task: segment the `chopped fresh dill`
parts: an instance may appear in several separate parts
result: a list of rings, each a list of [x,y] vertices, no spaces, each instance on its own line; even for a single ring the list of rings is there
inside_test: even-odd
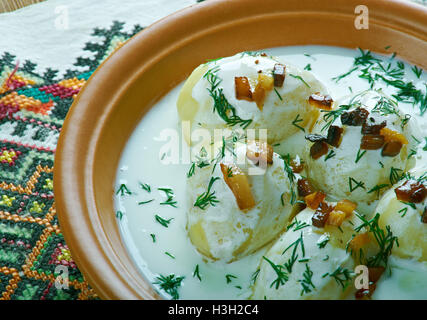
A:
[[[410,151],[408,155],[407,159],[411,158],[411,157],[416,155],[417,153],[417,151],[413,149],[410,149]]]
[[[128,188],[126,185],[127,184],[121,184],[116,193],[116,194],[120,194],[120,196],[124,196],[125,194],[127,195],[131,195],[132,193]]]
[[[293,227],[294,227],[293,231],[297,231],[309,226],[311,226],[305,222],[300,221],[296,218],[295,217],[295,221],[288,226],[287,229],[288,230],[289,230]]]
[[[393,185],[399,181],[401,180],[403,171],[402,169],[391,167],[390,170],[389,180],[391,185]]]
[[[320,249],[324,248],[330,240],[330,238],[329,234],[323,234],[319,239],[317,242],[317,245],[319,248]]]
[[[123,216],[123,212],[121,211],[117,211],[116,213],[116,217],[120,220],[121,220]]]
[[[244,120],[237,116],[235,108],[228,101],[223,93],[223,89],[218,87],[222,81],[218,76],[219,67],[211,68],[203,77],[210,83],[210,88],[207,89],[214,103],[213,110],[217,112],[220,117],[230,126],[234,126],[238,125],[244,129],[245,129],[252,123],[252,119]]]
[[[174,256],[170,253],[169,252],[165,252],[166,256],[167,255],[173,259],[175,259],[175,256]]]
[[[302,258],[306,257],[305,256],[305,249],[303,239],[303,232],[301,232],[300,237],[285,249],[282,253],[282,255],[286,253],[289,249],[293,247],[293,250],[291,256],[288,260],[284,265],[284,266],[288,272],[288,273],[292,273],[293,266],[298,259],[298,256],[297,251],[299,246],[301,248]]]
[[[151,188],[150,185],[141,183],[139,183],[141,188],[146,191],[150,193],[151,192]]]
[[[402,203],[410,207],[415,210],[416,208],[416,207],[415,203],[410,202],[400,201]]]
[[[225,276],[226,280],[227,285],[228,284],[232,282],[232,279],[237,279],[237,276],[230,274],[226,274]]]
[[[299,118],[300,116],[300,114],[297,114],[297,115],[293,121],[292,120],[292,125],[293,125],[304,132],[305,132],[305,129],[302,127],[297,124],[301,122],[305,120],[301,118]]]
[[[342,286],[343,290],[351,283],[352,275],[353,275],[351,271],[348,269],[340,266],[332,273],[327,273],[322,276],[325,277],[329,275],[330,277],[334,278],[337,283]]]
[[[152,238],[152,242],[155,243],[156,241],[156,235],[154,234],[150,234],[151,238]]]
[[[361,150],[362,149],[359,149],[356,157],[355,163],[356,163],[365,155],[366,151],[365,149],[362,153]]]
[[[199,267],[199,265],[197,264],[193,273],[193,277],[196,277],[200,280],[198,281],[202,281],[200,274]]]
[[[284,161],[284,170],[287,175],[288,178],[290,183],[291,195],[290,204],[292,205],[296,203],[297,197],[295,189],[295,183],[296,177],[291,166],[291,158],[289,154],[284,155],[286,156],[281,156],[281,157]],[[282,196],[282,200],[283,202],[283,198]]]
[[[310,86],[301,76],[292,74],[289,74],[289,76],[290,76],[301,81],[302,83],[303,81],[303,84],[309,88],[310,88]]]
[[[174,219],[172,218],[167,220],[156,214],[155,216],[155,220],[163,226],[167,228],[172,220]]]
[[[282,100],[283,102],[283,99],[279,92],[278,92],[276,88],[274,88],[274,90],[281,102]]]
[[[359,188],[366,189],[364,183],[365,182],[355,180],[354,178],[350,177],[349,178],[349,188],[350,192],[352,192]]]
[[[349,104],[351,105],[340,105],[337,109],[333,110],[319,110],[324,113],[323,118],[323,120],[327,123],[322,127],[321,131],[323,131],[331,126],[333,122],[341,116],[341,114],[350,109],[353,105]]]
[[[304,70],[311,71],[312,69],[311,65],[309,62],[304,68]]]
[[[379,197],[381,189],[385,188],[389,186],[389,184],[380,184],[373,187],[373,188],[366,192],[368,193],[368,194],[373,192],[377,192],[377,196]]]
[[[177,208],[177,201],[174,200],[175,195],[174,194],[173,190],[169,188],[158,188],[158,190],[164,192],[167,198],[167,200],[163,202],[160,203],[160,205],[168,205],[172,207]]]
[[[258,268],[251,276],[251,285],[255,284],[257,278],[260,272],[260,268]]]
[[[194,175],[195,171],[195,165],[196,165],[194,161],[191,165],[189,170],[187,174],[187,178],[189,178]]]
[[[212,205],[210,206],[215,206],[219,201],[215,195],[215,191],[211,192],[211,188],[212,188],[214,182],[220,178],[218,177],[211,177],[207,190],[207,191],[198,196],[194,204],[195,207],[199,207],[200,209],[205,210],[207,206]]]
[[[282,265],[277,265],[266,257],[264,256],[263,255],[263,259],[268,262],[275,272],[276,272],[277,278],[271,283],[270,288],[274,286],[275,286],[276,290],[281,286],[285,284],[288,280],[288,276],[287,273],[284,272],[284,268],[286,268]]]
[[[309,267],[307,263],[305,264],[306,268],[303,274],[303,279],[297,281],[301,284],[302,288],[300,296],[301,294],[301,296],[312,291],[312,289],[315,289],[315,286],[312,281],[313,272],[312,271]]]
[[[157,276],[157,281],[152,284],[158,284],[162,290],[163,290],[168,294],[175,300],[179,299],[179,294],[178,290],[181,285],[182,280],[186,277],[175,277],[174,273],[167,276],[161,275]]]
[[[407,214],[408,209],[409,208],[405,207],[398,211],[399,215],[400,213],[402,218],[403,217]]]
[[[153,201],[154,201],[154,199],[150,199],[150,200],[138,202],[138,205],[141,205],[149,203]]]
[[[328,154],[326,156],[324,160],[325,161],[326,161],[331,158],[335,156],[337,154],[333,151],[335,150],[330,150]]]
[[[418,79],[420,79],[421,76],[423,72],[423,69],[422,68],[418,68],[418,67],[414,65],[411,69]]]
[[[388,262],[388,258],[392,251],[394,244],[399,245],[397,237],[393,235],[390,226],[386,225],[386,230],[383,230],[379,225],[379,221],[380,215],[378,212],[372,219],[368,220],[363,216],[356,213],[356,216],[362,221],[361,225],[355,228],[355,231],[358,232],[363,228],[367,228],[369,232],[371,232],[376,241],[378,245],[379,249],[378,253],[368,258],[365,264],[369,267],[380,267],[378,266],[386,267]]]

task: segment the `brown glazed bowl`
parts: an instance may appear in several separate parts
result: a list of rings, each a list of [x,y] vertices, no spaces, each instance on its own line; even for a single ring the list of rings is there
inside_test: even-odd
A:
[[[121,239],[114,212],[113,198],[116,172],[121,153],[134,129],[150,108],[171,89],[185,79],[195,67],[208,59],[231,55],[241,51],[253,50],[281,46],[314,44],[355,48],[359,47],[385,53],[385,47],[390,46],[403,59],[427,69],[427,10],[420,5],[394,0],[366,0],[362,2],[369,8],[369,30],[358,30],[354,27],[355,7],[360,4],[360,0],[209,0],[173,14],[142,31],[106,60],[91,77],[75,101],[67,116],[59,141],[56,153],[54,176],[54,189],[59,221],[67,243],[77,264],[90,284],[102,299],[160,299],[135,266]]]

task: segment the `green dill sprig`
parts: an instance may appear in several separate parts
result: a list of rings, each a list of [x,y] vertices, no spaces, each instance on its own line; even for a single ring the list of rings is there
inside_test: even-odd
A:
[[[202,281],[200,274],[199,265],[197,264],[193,273],[193,277],[196,277],[200,280],[198,281]]]
[[[299,75],[289,74],[289,76],[290,76],[301,81],[303,84],[309,88],[311,88],[309,84],[300,76]]]
[[[384,231],[379,225],[379,221],[380,215],[378,212],[372,219],[368,220],[363,216],[356,213],[356,216],[362,221],[361,225],[355,228],[355,231],[358,232],[363,228],[367,228],[369,232],[371,232],[376,241],[378,245],[379,249],[378,253],[372,256],[367,259],[366,264],[369,267],[380,267],[378,266],[386,267],[388,263],[388,258],[390,255],[395,244],[399,247],[398,239],[392,232],[390,226],[386,226],[386,228]]]
[[[185,277],[184,276],[178,277],[177,277],[173,274],[167,275],[169,276],[160,275],[157,277],[157,281],[153,283],[159,285],[159,287],[172,297],[173,301],[179,299],[179,294],[178,290],[181,285],[182,281]]]
[[[296,218],[295,217],[295,221],[290,224],[287,228],[287,230],[289,230],[293,227],[294,227],[293,231],[297,231],[309,226],[311,226],[305,222],[300,221]]]
[[[291,195],[290,204],[293,205],[296,203],[297,199],[297,194],[295,190],[296,188],[295,184],[296,178],[291,165],[291,159],[290,154],[286,154],[285,156],[280,156],[284,161],[284,170],[287,175],[290,185]],[[282,205],[283,203],[283,197],[281,197],[282,201]]]
[[[244,120],[237,116],[235,108],[228,101],[223,93],[223,89],[218,87],[222,81],[218,76],[219,67],[215,67],[207,71],[207,73],[203,77],[210,83],[210,88],[207,89],[214,103],[214,109],[223,120],[230,126],[234,126],[238,125],[244,129],[245,129],[252,123],[252,119],[248,119]]]
[[[149,193],[151,193],[151,186],[149,184],[139,183],[139,184],[141,188]]]
[[[195,207],[199,207],[200,209],[205,210],[207,206],[212,205],[210,206],[215,206],[219,201],[215,195],[215,191],[211,192],[211,189],[215,181],[219,179],[219,177],[211,177],[207,190],[207,191],[198,196],[194,204]]]
[[[138,202],[138,205],[143,205],[151,202],[155,200],[154,199],[150,199],[150,200]]]
[[[381,189],[385,188],[389,186],[389,184],[380,184],[375,186],[367,192],[368,194],[373,192],[377,192],[377,196],[379,197]]]
[[[305,132],[305,129],[299,125],[297,124],[299,123],[305,120],[301,118],[300,117],[299,119],[300,115],[301,114],[297,114],[297,115],[293,121],[292,120],[292,125],[293,125],[302,131]]]
[[[132,193],[126,185],[127,184],[121,184],[116,193],[116,195],[120,194],[120,196],[129,195],[133,194]]]
[[[282,100],[283,102],[283,99],[279,92],[278,92],[276,88],[274,88],[274,90],[281,102]]]
[[[167,220],[156,214],[155,216],[155,220],[163,226],[167,228],[168,228],[169,225],[173,219],[173,218]]]
[[[323,120],[327,123],[322,127],[321,131],[323,131],[331,126],[333,122],[341,116],[344,112],[348,110],[356,104],[350,104],[348,105],[340,105],[337,109],[333,110],[320,110],[320,112],[324,113],[323,118]]]
[[[156,235],[154,234],[150,234],[151,238],[152,238],[152,242],[155,243],[156,241]]]
[[[359,188],[366,189],[365,186],[364,182],[355,180],[353,177],[349,177],[349,188],[350,192],[352,192]]]
[[[160,205],[168,205],[172,207],[177,208],[177,201],[174,200],[175,195],[174,194],[173,190],[170,188],[158,188],[158,190],[164,192],[167,198],[167,200],[163,202],[160,203]]]
[[[331,273],[327,273],[322,276],[323,278],[327,276],[334,278],[337,283],[342,286],[343,290],[351,283],[351,281],[353,274],[349,269],[339,266],[335,271]]]
[[[227,284],[231,283],[233,279],[237,279],[237,276],[231,274],[227,274],[225,275],[226,281]]]
[[[287,273],[283,271],[285,267],[282,265],[277,265],[266,257],[264,256],[263,255],[263,259],[268,262],[271,267],[272,267],[276,274],[277,278],[270,284],[270,288],[274,286],[275,286],[276,290],[281,286],[285,284],[288,280],[289,279]]]
[[[333,158],[336,154],[334,150],[330,150],[329,152],[325,157],[324,161],[326,161],[331,158]]]
[[[365,155],[366,151],[367,150],[365,150],[361,152],[361,149],[359,149],[357,154],[356,157],[355,163],[359,163],[357,162]]]
[[[391,185],[393,185],[402,179],[402,178],[404,174],[402,169],[391,167],[390,169],[389,180]]]
[[[258,277],[260,272],[260,268],[258,268],[251,276],[251,282],[250,280],[251,285],[254,285]]]
[[[121,220],[123,216],[123,212],[121,211],[117,211],[116,213],[116,217],[120,220]]]
[[[290,248],[293,248],[291,256],[288,260],[284,265],[284,266],[288,272],[288,273],[292,273],[292,270],[295,263],[298,259],[298,248],[300,248],[302,255],[303,259],[305,256],[305,248],[303,240],[303,232],[301,232],[300,237],[285,249],[282,253],[282,255],[286,253]]]
[[[330,236],[327,234],[323,234],[319,239],[317,242],[317,245],[319,248],[320,249],[324,248],[330,240]]]
[[[303,279],[298,280],[299,283],[301,284],[302,288],[300,295],[302,296],[307,293],[309,293],[314,289],[316,288],[312,281],[313,272],[309,267],[307,263],[305,264],[306,268],[303,274]]]

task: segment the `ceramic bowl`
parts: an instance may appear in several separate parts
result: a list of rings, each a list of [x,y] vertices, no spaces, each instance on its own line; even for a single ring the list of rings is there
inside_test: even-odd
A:
[[[173,14],[140,32],[107,59],[91,77],[72,105],[63,127],[56,153],[54,176],[54,189],[59,221],[67,243],[78,266],[90,284],[102,299],[160,299],[137,269],[122,242],[114,212],[113,196],[117,168],[121,153],[133,130],[151,107],[171,89],[185,79],[197,65],[213,58],[232,55],[238,52],[281,46],[298,45],[324,45],[354,48],[359,47],[385,54],[385,46],[391,46],[401,58],[427,69],[427,10],[421,6],[406,2],[391,0],[366,0],[362,2],[369,8],[369,29],[356,30],[354,23],[356,17],[355,8],[360,4],[360,0],[283,0],[209,0]]]

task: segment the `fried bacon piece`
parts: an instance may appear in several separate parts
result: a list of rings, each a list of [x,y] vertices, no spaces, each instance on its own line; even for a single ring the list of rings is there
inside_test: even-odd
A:
[[[252,141],[248,141],[247,146],[246,157],[250,160],[256,165],[260,165],[260,162],[264,164],[272,164],[273,162],[273,149],[267,142],[263,141],[263,142],[256,140],[250,140]]]
[[[340,201],[339,201],[335,207],[334,211],[335,210],[344,212],[346,215],[346,217],[350,217],[355,209],[357,208],[357,204],[349,200],[345,199],[344,199]]]
[[[220,165],[224,180],[233,193],[236,199],[237,204],[240,210],[245,210],[253,208],[255,206],[255,202],[246,174],[238,167],[234,164],[226,165],[222,163]]]
[[[294,173],[301,173],[304,169],[304,163],[298,158],[294,158],[290,163],[291,168]]]
[[[361,129],[362,134],[366,134],[379,135],[381,130],[382,129],[386,127],[386,121],[381,122],[383,123],[377,124],[368,124],[366,121],[362,126],[362,131]]]
[[[378,281],[381,277],[385,270],[385,268],[380,266],[381,267],[370,267],[368,268],[369,272],[369,281],[374,282],[374,283]]]
[[[276,87],[282,87],[285,79],[285,73],[286,67],[283,65],[278,63],[274,65],[273,73],[274,83],[275,88]]]
[[[404,135],[398,132],[384,127],[380,130],[380,134],[385,137],[384,138],[386,143],[396,141],[400,142],[403,146],[404,145],[408,144],[408,141]]]
[[[369,111],[363,108],[359,107],[354,110],[349,112],[345,112],[341,114],[341,121],[343,125],[356,126],[360,126],[364,124],[369,115]]]
[[[322,95],[318,92],[317,92],[309,96],[309,104],[320,109],[326,110],[330,110],[332,109],[333,99],[328,95]]]
[[[383,148],[381,154],[384,158],[386,156],[393,157],[399,154],[402,147],[402,144],[398,141],[392,141],[387,143],[386,143]]]
[[[328,146],[326,142],[322,141],[317,141],[311,146],[310,150],[310,154],[313,159],[317,159],[321,157],[323,155],[327,154],[328,150]]]
[[[235,89],[236,99],[241,100],[253,101],[252,93],[249,81],[247,77],[235,77]]]
[[[320,203],[322,203],[326,197],[326,194],[321,191],[317,191],[307,195],[304,199],[307,206],[308,207],[313,210],[315,210],[319,207]]]
[[[407,181],[403,184],[395,189],[395,193],[398,200],[406,202],[415,203],[422,203],[427,196],[427,189],[424,184],[419,181],[411,179]]]
[[[326,142],[330,145],[335,147],[339,147],[340,143],[341,143],[341,139],[343,131],[343,128],[342,128],[338,126],[331,125],[328,130],[327,139],[326,137]]]
[[[335,227],[340,227],[343,222],[346,218],[346,213],[335,209],[330,212],[327,222],[328,225],[337,226]]]
[[[308,179],[300,179],[297,181],[297,185],[298,195],[302,197],[305,197],[315,192],[315,191]]]
[[[384,144],[384,138],[382,135],[372,134],[367,134],[362,136],[361,144],[360,145],[360,149],[365,150],[376,150],[382,148]]]
[[[255,101],[259,109],[262,111],[263,109],[265,97],[267,92],[273,89],[274,81],[272,77],[264,74],[259,74],[258,77],[258,82],[254,91],[252,95],[253,101]]]
[[[333,209],[333,207],[329,205],[325,202],[321,202],[312,217],[312,225],[319,228],[323,228],[328,220],[329,216]]]

